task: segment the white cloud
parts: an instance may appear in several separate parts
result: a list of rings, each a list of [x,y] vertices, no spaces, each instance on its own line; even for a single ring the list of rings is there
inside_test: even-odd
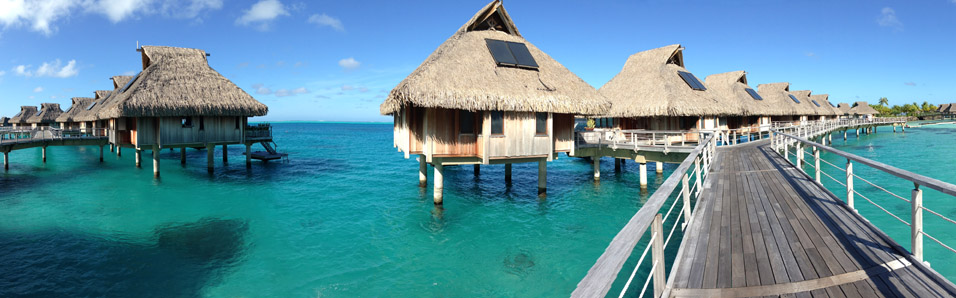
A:
[[[0,76],[2,76],[6,74],[6,72],[4,71],[0,71]]]
[[[250,9],[245,11],[243,15],[237,19],[235,23],[238,25],[243,25],[258,24],[258,28],[261,30],[267,30],[271,21],[281,16],[288,16],[289,14],[284,5],[277,0],[261,0],[253,5]]]
[[[339,66],[348,71],[354,70],[359,68],[361,64],[360,62],[351,57],[343,59],[342,59],[338,62]]]
[[[282,97],[295,95],[302,94],[310,93],[310,91],[303,87],[302,87],[291,90],[281,89],[280,89],[275,92],[276,97]]]
[[[0,25],[5,29],[12,27],[28,26],[31,30],[36,31],[48,36],[55,32],[57,28],[55,24],[60,20],[69,18],[74,13],[82,12],[102,15],[108,18],[114,24],[138,15],[146,15],[160,13],[165,16],[180,18],[195,18],[204,10],[221,9],[223,0],[0,0]]]
[[[89,1],[84,3],[85,8],[87,11],[105,15],[112,23],[117,23],[136,14],[134,13],[145,11],[152,0],[100,0],[95,2]]]
[[[263,95],[267,95],[272,94],[272,92],[270,88],[264,87],[264,85],[262,84],[255,84],[251,86],[255,89],[255,93],[258,94]]]
[[[360,92],[365,93],[369,91],[370,90],[366,87],[360,87],[359,90]]]
[[[0,0],[0,23],[5,28],[13,26],[17,27],[27,23],[32,30],[40,32],[46,35],[52,34],[57,28],[52,24],[59,19],[68,16],[71,10],[79,5],[80,0],[50,0],[46,1],[38,0]]]
[[[323,13],[324,14],[316,14],[311,16],[308,20],[309,23],[313,23],[319,25],[320,27],[327,26],[332,28],[338,31],[342,32],[346,31],[342,23],[339,19],[329,16]]]
[[[35,88],[34,87],[33,92],[38,93],[43,91],[44,90],[42,86],[39,86]]]
[[[350,85],[343,85],[341,88],[342,91],[350,91],[355,89],[355,87]]]
[[[119,75],[126,76],[135,76],[137,71],[131,70],[124,72]]]
[[[222,8],[223,4],[223,0],[164,0],[159,8],[164,15],[176,18],[184,18],[189,19],[198,17],[204,10],[217,10]]]
[[[884,7],[881,12],[881,17],[877,21],[880,26],[893,28],[894,31],[903,31],[903,23],[898,19],[896,15],[895,10],[889,7]]]
[[[19,76],[32,77],[34,76],[39,77],[45,77],[68,78],[78,75],[78,70],[76,67],[76,60],[70,60],[66,65],[61,67],[62,63],[58,58],[55,61],[45,62],[38,68],[35,71],[31,70],[29,65],[19,65],[13,68],[14,73]]]

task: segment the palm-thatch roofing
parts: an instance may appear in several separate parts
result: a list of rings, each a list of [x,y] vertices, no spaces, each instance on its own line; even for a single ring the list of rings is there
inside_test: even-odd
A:
[[[94,98],[84,97],[73,97],[71,107],[65,112],[63,112],[60,116],[56,118],[56,122],[64,123],[71,122],[79,122],[75,120],[76,116],[82,112],[85,112],[86,110],[94,100]]]
[[[812,94],[810,97],[811,100],[814,100],[820,104],[822,109],[822,113],[821,116],[838,116],[843,114],[842,112],[830,103],[828,97],[830,96],[827,94]]]
[[[745,71],[734,71],[724,73],[708,75],[705,79],[705,85],[722,101],[732,99],[740,105],[743,111],[742,115],[753,116],[764,116],[785,115],[786,111],[775,105],[769,103],[769,101],[755,98],[748,93],[747,89],[753,90],[748,84]]]
[[[7,117],[0,117],[0,126],[9,126],[10,124],[9,119],[11,118]]]
[[[415,70],[394,88],[380,107],[380,113],[384,115],[393,114],[405,106],[458,109],[471,111],[486,110],[546,112],[574,114],[604,114],[611,105],[595,89],[545,53],[523,38],[499,0],[495,0],[484,7],[442,44]],[[486,39],[523,43],[538,66],[535,70],[498,65],[487,45]]]
[[[29,118],[27,120],[28,123],[52,123],[56,122],[57,117],[63,113],[58,103],[41,103],[40,111]]]
[[[106,107],[118,97],[112,95],[119,94],[118,90],[125,86],[134,76],[114,76],[110,78],[113,83],[113,91],[105,92],[95,92],[95,97],[91,103],[92,107],[88,106],[86,110],[80,112],[74,117],[74,121],[81,122],[101,120],[105,118],[98,117],[98,113]]]
[[[850,104],[846,103],[840,103],[837,105],[837,109],[841,111],[844,115],[847,114],[848,114],[849,110],[853,108],[852,107]]]
[[[134,117],[189,116],[263,116],[267,114],[268,108],[209,66],[205,51],[197,49],[158,46],[145,46],[141,47],[144,69],[131,82],[110,96],[110,101],[116,101],[98,112],[96,116],[104,118]]]
[[[760,96],[771,105],[782,111],[783,112],[772,114],[775,115],[803,115],[803,110],[798,107],[794,101],[790,98],[789,83],[785,82],[780,82],[776,83],[771,83],[759,84],[757,87],[757,91]]]
[[[798,111],[800,111],[800,115],[820,115],[819,109],[812,103],[810,98],[812,91],[810,90],[799,90],[795,91],[791,91],[790,93],[801,102],[797,103],[793,103],[797,106]]]
[[[679,72],[689,72],[684,67],[682,52],[683,48],[679,44],[675,44],[634,54],[629,57],[622,69],[616,76],[598,90],[613,103],[608,115],[614,117],[682,116],[720,116],[743,115],[743,104],[737,100],[720,97],[709,89],[705,83],[705,90],[694,90],[681,76]]]
[[[953,103],[948,103],[950,104],[943,104],[939,105],[937,111],[941,113],[950,113],[954,112],[952,109]]]
[[[854,103],[854,107],[847,112],[852,115],[874,115],[880,113],[868,105],[865,101],[858,101]]]
[[[37,106],[21,106],[21,112],[16,115],[9,120],[11,124],[13,123],[22,124],[26,124],[28,119],[37,113]]]

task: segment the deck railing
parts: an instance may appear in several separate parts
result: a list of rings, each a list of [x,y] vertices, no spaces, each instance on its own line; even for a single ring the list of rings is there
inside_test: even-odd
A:
[[[571,297],[605,297],[635,249],[650,228],[649,239],[621,291],[620,296],[628,292],[638,271],[645,262],[648,252],[651,252],[650,274],[644,279],[640,292],[643,296],[652,280],[655,297],[659,297],[664,290],[666,285],[665,268],[670,266],[664,256],[664,249],[669,245],[682,243],[682,237],[672,238],[678,228],[682,231],[689,225],[698,200],[702,192],[702,187],[707,178],[716,148],[715,135],[710,133],[703,133],[703,142],[698,144],[684,161],[673,172],[613,239],[605,251],[578,284]],[[670,224],[669,232],[664,230],[664,224]]]
[[[613,149],[626,149],[637,150],[641,147],[664,147],[666,152],[670,148],[684,147],[688,149],[692,148],[697,145],[700,138],[699,133],[691,131],[659,131],[637,130],[601,129],[597,129],[593,131],[582,131],[576,133],[576,144],[579,148],[598,147],[607,147]]]
[[[272,139],[272,128],[271,124],[267,123],[259,123],[254,125],[247,125],[245,128],[245,137],[247,140],[266,139]]]
[[[845,194],[846,208],[856,211],[855,197],[861,198],[910,228],[911,254],[917,261],[924,261],[923,237],[928,238],[951,252],[956,253],[952,243],[947,244],[924,230],[923,219],[924,210],[946,222],[956,225],[956,221],[941,214],[951,212],[953,210],[938,211],[930,209],[923,204],[923,188],[929,188],[951,197],[956,197],[956,185],[914,173],[865,158],[808,140],[812,135],[800,135],[776,132],[772,142],[773,149],[790,160],[791,153],[795,158],[795,166],[803,171],[804,164],[811,169],[814,180],[822,186],[821,178],[825,177],[846,188],[835,193]],[[853,184],[856,180],[867,184],[891,197],[904,201],[911,206],[909,221],[891,212],[885,207],[860,192]],[[913,187],[909,194],[898,194],[861,176],[859,169],[854,170],[854,165],[864,165],[883,173],[894,176],[908,185],[912,183]],[[847,159],[846,165],[837,165],[820,158],[821,150]],[[933,233],[948,234],[948,230],[940,230]],[[807,153],[812,156],[809,161],[813,164],[808,164]],[[824,169],[830,169],[834,174],[827,173]]]
[[[62,129],[50,127],[24,128],[6,128],[0,129],[0,143],[5,145],[9,144],[24,143],[48,140],[79,139],[105,139],[106,128],[88,129]]]

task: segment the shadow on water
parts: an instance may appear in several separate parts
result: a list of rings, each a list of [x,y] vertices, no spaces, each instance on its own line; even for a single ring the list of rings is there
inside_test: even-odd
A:
[[[218,283],[223,275],[237,263],[246,249],[244,238],[247,231],[247,223],[239,220],[205,219],[196,222],[183,224],[170,224],[156,229],[152,243],[142,243],[104,238],[100,236],[59,230],[26,233],[0,232],[0,296],[87,296],[154,297],[200,297],[205,286]]]

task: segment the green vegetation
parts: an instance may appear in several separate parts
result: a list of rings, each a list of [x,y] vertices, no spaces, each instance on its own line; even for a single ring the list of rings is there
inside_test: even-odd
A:
[[[874,105],[870,105],[871,107],[879,112],[879,116],[917,116],[923,114],[936,112],[937,106],[924,101],[921,105],[915,102],[902,105],[903,106],[897,105],[888,106],[888,100],[885,96],[878,100],[879,104]]]

